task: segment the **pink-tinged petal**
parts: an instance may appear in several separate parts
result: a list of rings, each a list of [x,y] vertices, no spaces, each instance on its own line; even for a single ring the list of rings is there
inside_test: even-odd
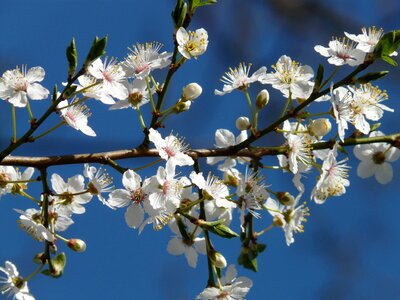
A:
[[[118,189],[113,191],[109,194],[109,198],[107,201],[112,207],[119,208],[124,207],[132,203],[132,201],[131,196],[129,192],[123,189]]]
[[[36,82],[40,82],[44,79],[45,75],[45,70],[41,67],[33,67],[29,69],[25,76],[26,80],[30,83]]]
[[[139,174],[138,174],[132,170],[128,170],[124,172],[122,180],[123,186],[129,191],[133,191],[140,187],[141,178]]]
[[[392,166],[388,163],[384,162],[383,164],[378,167],[375,173],[375,177],[378,182],[382,184],[386,184],[390,182],[392,180],[393,176],[393,171]]]
[[[377,167],[378,166],[371,161],[373,160],[364,160],[366,161],[361,161],[357,168],[357,175],[362,178],[366,178],[370,177],[376,173]]]
[[[41,85],[37,83],[31,83],[27,88],[27,94],[30,99],[35,100],[41,100],[46,99],[49,95],[49,90],[45,88]]]
[[[216,147],[221,148],[232,146],[235,145],[235,137],[233,133],[228,130],[224,129],[218,129],[215,134]]]
[[[168,242],[167,249],[168,253],[174,255],[182,255],[184,252],[185,254],[185,246],[182,242],[181,240],[176,237],[174,237]]]
[[[198,253],[196,251],[193,247],[190,247],[186,246],[185,252],[185,256],[190,267],[195,268],[196,268],[197,264],[198,257]]]
[[[133,203],[133,204],[128,207],[125,213],[125,220],[128,226],[135,229],[139,227],[143,222],[144,218],[144,211],[140,204]]]

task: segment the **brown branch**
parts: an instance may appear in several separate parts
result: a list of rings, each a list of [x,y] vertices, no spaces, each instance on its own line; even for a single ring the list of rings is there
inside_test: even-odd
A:
[[[130,149],[105,152],[92,153],[41,157],[19,156],[7,156],[4,160],[0,162],[0,165],[22,166],[31,167],[42,168],[51,166],[73,164],[94,163],[111,164],[108,162],[129,158],[152,157],[158,157],[158,151],[154,149],[147,149],[140,148],[136,149]],[[288,151],[285,146],[278,146],[276,147],[254,147],[250,149],[243,149],[238,151],[231,147],[216,149],[195,149],[185,152],[195,159],[202,157],[225,156],[259,158],[264,156],[284,154]],[[400,149],[400,133],[383,136],[373,137],[348,138],[343,142],[338,143],[342,146],[348,146],[360,144],[377,143],[387,143]],[[335,143],[334,139],[326,142],[320,142],[310,145],[310,149],[317,150],[332,148]],[[123,172],[124,168],[120,167],[120,172]]]

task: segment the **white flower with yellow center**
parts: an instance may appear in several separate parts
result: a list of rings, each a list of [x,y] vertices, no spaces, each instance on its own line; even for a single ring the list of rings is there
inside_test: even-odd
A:
[[[344,141],[345,132],[348,128],[348,122],[352,123],[354,118],[351,108],[351,104],[353,100],[353,96],[351,92],[347,89],[343,87],[339,87],[333,90],[333,83],[330,88],[331,92],[331,96],[330,100],[332,105],[334,115],[338,128],[338,133],[339,137],[342,142]]]
[[[284,55],[279,58],[277,64],[271,67],[276,71],[273,73],[268,73],[260,82],[264,84],[270,84],[276,89],[280,90],[287,99],[291,93],[292,98],[308,98],[313,90],[314,83],[310,81],[314,74],[312,69],[309,65],[302,66],[297,62],[292,60],[289,56]]]
[[[176,31],[176,40],[178,44],[178,49],[182,56],[187,59],[191,59],[191,57],[197,58],[198,56],[203,54],[206,50],[208,45],[208,34],[206,30],[202,28],[196,30],[195,32],[191,31],[187,32],[185,28],[181,27]]]
[[[105,171],[103,167],[101,167],[97,170],[94,166],[89,166],[89,164],[84,164],[84,176],[89,179],[88,188],[89,193],[98,197],[103,204],[108,205],[108,204],[104,197],[101,193],[107,193],[111,192],[115,187],[110,185],[113,183],[113,179]]]
[[[27,70],[27,66],[22,66],[21,70],[18,66],[16,69],[6,71],[0,79],[0,98],[6,100],[16,107],[25,107],[27,104],[28,98],[32,100],[42,100],[47,98],[50,92],[37,82],[43,81],[45,74],[43,67],[34,67]]]
[[[251,85],[249,84],[259,81],[261,82],[265,78],[267,69],[265,66],[260,68],[249,77],[250,70],[251,64],[246,65],[245,63],[240,63],[238,67],[233,69],[230,67],[228,72],[226,72],[224,76],[222,76],[221,80],[224,84],[222,91],[216,90],[214,91],[215,95],[221,96],[231,92],[236,89],[243,90],[247,89]]]
[[[374,121],[378,121],[383,115],[383,111],[388,111],[393,112],[394,110],[380,103],[381,102],[387,100],[388,96],[385,91],[381,91],[378,87],[374,87],[369,82],[368,84],[364,84],[357,87],[349,87],[349,90],[353,92],[353,101],[350,102],[350,107],[353,113],[353,123],[356,129],[365,134],[369,134],[370,130],[370,124],[365,120],[368,119]]]
[[[28,209],[25,211],[14,209],[17,213],[21,214],[19,220],[17,221],[20,227],[30,235],[36,240],[42,242],[40,241],[46,240],[53,243],[54,238],[53,234],[42,224],[43,218],[41,212],[35,209]]]
[[[110,110],[123,109],[131,107],[136,110],[136,109],[149,102],[150,98],[148,90],[146,81],[143,79],[136,79],[132,81],[125,81],[124,84],[128,90],[128,94],[127,98],[119,101],[113,105],[109,108]],[[155,89],[152,89],[151,92],[153,94],[155,93]]]
[[[328,58],[328,62],[333,65],[340,66],[346,64],[351,66],[355,66],[359,65],[363,63],[365,58],[365,53],[360,50],[355,48],[355,43],[345,38],[339,39],[336,38],[329,42],[329,47],[325,47],[318,45],[314,47],[315,51],[319,53],[323,56]]]

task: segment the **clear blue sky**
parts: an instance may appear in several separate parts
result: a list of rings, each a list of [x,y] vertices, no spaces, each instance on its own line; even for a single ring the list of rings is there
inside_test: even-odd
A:
[[[213,89],[223,87],[218,78],[231,66],[235,66],[241,61],[253,63],[253,70],[264,65],[270,68],[283,53],[314,68],[325,60],[312,50],[315,44],[326,45],[332,36],[342,36],[343,32],[358,33],[362,26],[376,25],[386,30],[399,29],[400,2],[394,0],[378,1],[371,0],[305,1],[220,0],[217,5],[201,9],[191,25],[191,29],[203,27],[208,31],[210,43],[207,52],[197,60],[189,61],[177,74],[167,97],[171,104],[179,96],[180,88],[190,82],[197,82],[203,86],[203,95],[194,104],[189,112],[169,121],[163,135],[173,130],[186,138],[192,147],[211,147],[214,143],[214,133],[217,128],[234,129],[235,118],[248,112],[243,95],[237,92],[223,97],[214,96]],[[352,164],[350,189],[343,197],[330,199],[322,206],[310,204],[311,214],[305,226],[305,232],[296,236],[296,242],[287,248],[281,230],[275,230],[261,238],[269,246],[259,259],[259,272],[255,274],[238,267],[239,274],[250,277],[255,284],[246,299],[394,299],[400,295],[400,274],[398,254],[400,250],[400,231],[397,220],[400,207],[400,173],[397,161],[394,180],[386,186],[379,185],[373,178],[362,180],[356,177],[356,165]],[[86,253],[74,253],[66,249],[68,263],[64,276],[56,280],[42,276],[35,277],[28,285],[38,300],[95,299],[124,299],[181,300],[192,299],[204,288],[207,276],[205,257],[201,257],[197,269],[191,269],[182,256],[177,257],[167,254],[166,247],[171,234],[168,228],[156,233],[148,226],[140,236],[126,226],[123,216],[124,210],[111,211],[94,199],[87,207],[87,214],[76,217],[66,235],[84,239],[88,246]],[[79,56],[83,59],[94,37],[108,35],[107,55],[123,59],[128,47],[137,42],[162,41],[165,50],[172,51],[172,26],[170,16],[174,4],[173,0],[129,1],[82,1],[15,0],[2,3],[0,7],[0,73],[17,65],[42,66],[46,71],[45,86],[49,89],[66,80],[65,47],[75,37]],[[113,150],[137,146],[142,138],[136,114],[130,110],[108,112],[106,106],[96,102],[90,106],[93,114],[89,122],[99,135],[95,138],[87,137],[67,127],[35,143],[21,147],[16,154],[43,155]],[[21,198],[3,197],[0,201],[0,222],[3,240],[0,249],[0,265],[6,260],[12,260],[24,276],[36,268],[30,259],[43,250],[41,245],[19,230],[16,223],[17,215],[11,208],[27,209],[29,202]],[[388,91],[391,100],[387,103],[396,112],[384,115],[382,129],[386,134],[399,131],[399,70],[382,64],[392,74],[379,86]],[[9,106],[0,101],[0,148],[7,144],[11,132]],[[235,263],[240,250],[240,241],[225,241],[214,238],[216,245],[226,256],[229,263]],[[261,125],[266,125],[283,105],[280,95],[270,88],[272,96],[270,107],[261,117]],[[267,182],[274,187],[290,187],[290,177],[267,174]],[[83,165],[49,169],[65,177],[83,172]],[[20,120],[19,133],[25,128],[26,110],[17,110]],[[122,162],[124,166],[138,167],[146,162],[130,160]],[[32,107],[38,116],[45,109],[46,103],[38,103]],[[121,188],[120,177],[111,170],[116,186]],[[315,173],[308,177],[308,192],[313,186]],[[259,229],[269,224],[269,216],[265,215]],[[166,72],[156,72],[155,77],[161,82]],[[261,87],[255,84],[252,91],[254,97]],[[59,122],[55,116],[47,124]],[[31,192],[40,193],[39,187]]]

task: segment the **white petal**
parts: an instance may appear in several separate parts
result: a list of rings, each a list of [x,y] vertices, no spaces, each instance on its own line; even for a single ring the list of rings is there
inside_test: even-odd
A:
[[[123,189],[116,189],[109,194],[109,199],[106,201],[113,207],[120,208],[128,205],[132,202],[130,193],[127,191]]]
[[[233,133],[228,130],[224,129],[218,129],[215,134],[215,138],[216,144],[217,147],[222,148],[231,146],[235,145],[235,137]]]
[[[190,267],[195,268],[196,268],[197,264],[198,256],[198,254],[193,247],[186,247],[185,252],[185,256]]]
[[[184,253],[185,251],[185,246],[182,242],[181,240],[176,237],[174,237],[168,242],[167,249],[168,253],[174,255],[180,255]]]
[[[125,220],[128,226],[135,229],[139,227],[142,223],[144,219],[144,211],[140,204],[132,203],[127,209],[125,213]]]
[[[367,161],[361,161],[357,168],[357,175],[362,178],[366,178],[370,177],[375,173],[377,169],[377,165],[375,164],[370,160],[365,160]]]
[[[50,93],[48,89],[45,88],[41,85],[37,83],[31,83],[27,88],[27,94],[30,99],[35,100],[39,100],[46,99]]]
[[[386,162],[379,166],[375,173],[375,177],[378,182],[382,184],[386,184],[390,182],[392,180],[393,176],[393,171],[392,167],[388,162],[387,164]]]
[[[45,74],[45,70],[41,67],[33,67],[29,69],[25,77],[29,83],[37,82],[41,82],[44,78]]]

